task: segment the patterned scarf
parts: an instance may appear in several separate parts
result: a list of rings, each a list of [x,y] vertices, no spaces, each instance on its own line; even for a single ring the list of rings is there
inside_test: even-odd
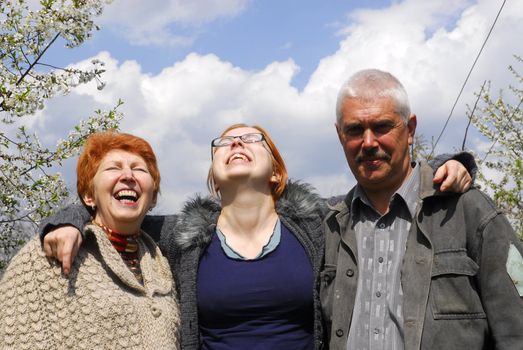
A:
[[[143,285],[143,279],[142,272],[140,267],[138,249],[139,245],[137,240],[140,234],[132,235],[127,235],[121,234],[94,220],[91,221],[104,230],[109,240],[120,255],[122,259],[140,283]]]

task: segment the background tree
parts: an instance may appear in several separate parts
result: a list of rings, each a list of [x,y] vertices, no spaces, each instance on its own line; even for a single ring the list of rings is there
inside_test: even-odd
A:
[[[55,43],[64,43],[67,48],[77,47],[92,35],[93,31],[99,29],[92,20],[101,13],[106,1],[100,0],[42,0],[36,5],[35,1],[17,0],[0,0],[0,122],[2,126],[0,132],[0,273],[11,254],[24,242],[24,238],[33,233],[37,222],[68,197],[69,193],[60,175],[53,172],[52,167],[61,164],[66,159],[76,154],[86,136],[95,131],[118,127],[121,116],[116,109],[122,102],[109,112],[96,111],[93,116],[82,122],[72,130],[65,140],[59,140],[53,150],[41,144],[36,134],[29,132],[27,125],[36,110],[44,108],[45,101],[53,96],[67,94],[73,87],[95,80],[101,90],[104,85],[100,79],[104,71],[102,62],[93,59],[90,69],[61,68],[44,61],[46,51]]]
[[[514,67],[510,65],[509,70],[514,76],[516,84],[508,87],[508,95],[501,91],[495,98],[490,93],[490,82],[485,82],[478,94],[478,101],[468,113],[470,123],[474,125],[480,133],[484,135],[490,143],[484,155],[475,154],[479,169],[477,176],[476,183],[481,185],[487,193],[492,196],[498,208],[502,209],[511,222],[521,240],[523,240],[523,114],[521,109],[523,102],[523,78]],[[430,160],[434,149],[433,139],[430,144],[423,134],[415,135],[411,151],[413,159],[423,160]],[[517,63],[522,64],[523,60],[519,57],[515,57]],[[462,148],[464,149],[466,141],[466,132]]]
[[[429,161],[433,158],[432,151],[434,148],[433,138],[430,147],[426,138],[423,134],[415,134],[413,142],[411,146],[411,158],[414,160],[422,160]]]
[[[479,180],[485,185],[487,192],[492,195],[495,202],[507,215],[522,240],[523,239],[523,114],[521,109],[523,101],[523,78],[514,67],[510,65],[509,69],[515,79],[515,84],[510,86],[504,91],[500,91],[496,98],[490,94],[490,82],[487,86],[479,95],[483,103],[477,112],[473,110],[469,113],[472,123],[490,141],[491,145],[483,158],[479,161],[480,167]],[[519,57],[515,57],[517,64],[522,64],[523,60]]]

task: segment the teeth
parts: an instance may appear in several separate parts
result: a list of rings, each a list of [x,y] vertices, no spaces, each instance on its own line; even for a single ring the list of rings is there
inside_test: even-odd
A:
[[[127,196],[136,198],[137,196],[136,192],[132,190],[122,190],[118,192],[119,197],[120,196]]]
[[[237,154],[232,155],[229,159],[229,162],[233,162],[231,161],[238,159],[246,161],[248,160],[246,156],[242,154],[237,153]]]
[[[120,190],[115,196],[116,199],[121,200],[132,201],[136,201],[138,197],[137,193],[135,191],[131,190]]]

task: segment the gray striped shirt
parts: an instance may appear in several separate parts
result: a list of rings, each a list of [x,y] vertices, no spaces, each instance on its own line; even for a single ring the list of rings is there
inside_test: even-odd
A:
[[[406,246],[407,238],[411,223],[414,216],[419,198],[419,166],[415,165],[410,175],[392,197],[389,206],[389,210],[383,217],[373,208],[361,187],[357,185],[351,206],[351,210],[357,242],[359,273],[355,305],[347,345],[348,350],[395,350],[404,349],[403,304],[403,293],[401,283],[401,268]]]

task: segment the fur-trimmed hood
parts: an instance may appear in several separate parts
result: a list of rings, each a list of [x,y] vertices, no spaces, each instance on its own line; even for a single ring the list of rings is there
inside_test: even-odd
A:
[[[211,240],[221,210],[221,206],[218,200],[212,197],[198,195],[186,202],[178,218],[175,231],[177,235],[175,241],[180,248],[184,249],[195,245],[200,246],[206,246]],[[293,221],[314,220],[324,216],[326,211],[325,201],[318,195],[310,184],[289,180],[283,193],[276,203],[276,210],[278,215],[289,219]]]

